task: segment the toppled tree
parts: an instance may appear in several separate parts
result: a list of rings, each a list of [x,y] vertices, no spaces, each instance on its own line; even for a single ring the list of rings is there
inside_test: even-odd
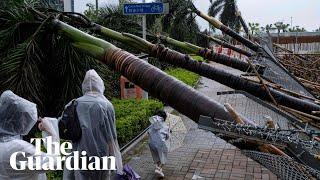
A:
[[[39,70],[46,70],[47,64],[38,63],[28,64],[35,61],[30,60],[36,60],[36,62],[44,62],[46,56],[39,56],[48,49],[48,55],[58,53],[55,49],[44,46],[40,46],[36,43],[42,40],[48,43],[61,39],[68,40],[67,44],[71,47],[75,47],[77,51],[88,55],[107,65],[110,69],[120,73],[134,83],[150,93],[153,97],[157,98],[166,103],[187,116],[197,122],[200,115],[204,115],[212,117],[232,121],[231,116],[225,111],[223,106],[207,97],[181,82],[163,72],[159,69],[138,58],[131,54],[120,49],[106,41],[92,36],[73,27],[59,20],[59,18],[77,23],[71,19],[61,16],[54,11],[51,11],[35,4],[22,4],[12,8],[16,11],[20,12],[24,11],[30,18],[28,22],[32,23],[34,29],[30,29],[31,33],[26,35],[25,39],[17,42],[18,45],[26,43],[28,45],[20,49],[23,59],[16,59],[14,54],[7,54],[8,58],[2,61],[1,67],[5,67],[8,62],[12,62],[11,67],[17,63],[23,63],[18,69],[29,70],[23,74],[27,77],[32,76],[36,67]],[[34,86],[45,86],[46,81],[41,82],[37,81],[43,77],[40,74],[39,77],[34,77],[34,81],[31,85],[26,82],[21,82],[21,78],[16,80],[17,84],[26,83],[25,85],[31,88]],[[4,20],[8,28],[13,27],[22,22],[17,18],[15,22]],[[14,77],[17,75],[7,71],[7,77]],[[20,94],[25,97],[31,100],[36,100],[32,97],[28,97],[29,94]],[[32,92],[35,96],[42,92],[40,88],[36,92]],[[34,50],[37,46],[36,53],[28,54],[28,51]],[[26,93],[31,93],[32,89],[26,89]],[[39,98],[39,102],[46,102]],[[31,47],[29,42],[34,42]],[[105,68],[107,67],[100,64],[101,67]],[[70,73],[78,73],[70,70]],[[71,63],[82,63],[80,62],[68,62]],[[65,81],[60,81],[65,85]],[[25,61],[26,56],[29,60]],[[23,79],[27,82],[28,78]],[[15,91],[17,89],[9,88]],[[70,50],[65,48],[64,51]],[[33,68],[28,66],[34,65]],[[84,66],[83,70],[87,70]],[[66,91],[71,89],[63,89]],[[81,76],[76,78],[82,78]],[[55,59],[50,60],[55,61]]]

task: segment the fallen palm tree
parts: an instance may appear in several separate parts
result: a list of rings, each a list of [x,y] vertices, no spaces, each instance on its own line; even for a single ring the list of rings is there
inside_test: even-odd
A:
[[[251,82],[240,77],[219,69],[215,68],[208,64],[201,62],[196,61],[186,55],[170,49],[160,45],[155,45],[139,37],[126,33],[119,33],[99,25],[95,25],[94,31],[107,37],[115,39],[121,42],[126,43],[138,48],[152,56],[158,58],[160,61],[169,63],[186,69],[196,73],[202,76],[207,77],[231,88],[245,91],[261,99],[266,100],[272,102],[272,100],[265,90],[260,84]],[[270,87],[270,92],[278,104],[292,108],[306,113],[310,113],[320,108],[320,106],[314,103],[303,100],[286,94],[271,88]]]
[[[198,115],[196,115],[189,106],[191,104],[185,102],[186,98],[190,100],[186,102],[191,102],[195,101],[201,103],[206,103],[205,106],[210,106],[210,102],[206,102],[205,99],[201,102],[201,96],[195,96],[195,99],[189,97],[196,94],[186,90],[190,89],[192,88],[179,88],[179,83],[182,84],[181,82],[175,82],[173,78],[163,75],[164,73],[158,69],[137,58],[132,55],[113,46],[109,44],[104,45],[100,42],[89,44],[90,36],[86,35],[89,41],[85,42],[86,37],[83,33],[81,36],[83,42],[75,42],[74,45],[79,48],[85,50],[96,58],[100,58],[101,61],[105,63],[109,66],[114,68],[119,71],[130,80],[143,88],[153,95],[159,95],[155,96],[164,101],[166,98],[168,104],[180,111],[184,107],[189,107],[189,112],[193,112],[192,114],[184,113],[190,116],[197,122],[199,116],[203,113],[209,113],[211,108],[205,108],[201,106],[201,109],[207,109],[208,112],[202,111],[202,113]],[[58,21],[55,21],[55,26],[59,26],[60,32],[75,40],[79,36],[78,34],[83,32],[77,30],[79,32],[70,34],[70,29],[67,31],[63,31],[60,29],[67,29],[71,27],[67,25]],[[270,152],[287,156],[284,152],[272,145],[262,145],[260,148],[264,151]],[[171,101],[169,100],[170,95],[165,91],[173,92],[173,98],[175,90],[174,89],[178,92],[181,92],[180,97]],[[156,86],[156,90],[152,90],[152,88],[147,88],[155,82],[153,81],[160,82]],[[228,115],[229,120],[235,118],[225,111],[224,112],[220,110],[219,113]],[[94,50],[100,48],[106,48],[104,53],[98,52],[101,50]],[[219,118],[217,111],[210,117]],[[180,108],[182,106],[175,106],[174,102],[178,102],[184,105]],[[164,88],[165,92],[161,92],[163,86]],[[218,106],[216,104],[211,107]],[[75,28],[73,31],[77,31]],[[173,90],[172,87],[175,87]]]
[[[179,66],[196,73],[202,76],[209,77],[209,78],[236,90],[242,90],[247,92],[261,99],[266,100],[271,102],[272,100],[265,90],[260,84],[251,82],[240,77],[219,69],[213,67],[208,64],[195,61],[191,59],[185,55],[163,47],[155,47],[152,53],[154,57],[158,57],[160,61],[167,62]],[[320,106],[312,102],[306,101],[286,94],[276,90],[272,88],[269,88],[270,92],[278,104],[286,106],[306,113],[310,113],[316,109],[320,109]]]
[[[228,35],[246,46],[250,49],[254,51],[254,52],[258,52],[260,50],[260,46],[253,42],[243,37],[233,30],[226,26],[218,20],[212,17],[205,14],[194,7],[189,11],[191,11],[195,13],[199,16],[207,21],[216,28],[220,30],[224,33]]]
[[[249,29],[247,25],[242,16],[240,11],[238,11],[236,12],[236,16],[237,16],[239,20],[241,25],[242,25],[244,31],[249,38],[250,40],[250,34]]]
[[[213,120],[220,119],[224,119],[230,121],[234,120],[225,110],[220,104],[199,93],[181,82],[167,75],[159,69],[128,53],[101,39],[92,36],[54,18],[55,16],[50,16],[48,17],[34,10],[40,17],[35,17],[36,21],[41,20],[41,24],[39,28],[45,35],[49,32],[60,33],[53,36],[41,36],[38,38],[67,38],[72,41],[72,45],[76,47],[109,66],[111,68],[125,76],[133,82],[148,91],[152,96],[156,97],[172,106],[174,108],[191,118],[198,123],[199,115],[204,115],[213,117]],[[172,54],[172,50],[169,50],[163,47],[159,47],[159,49],[151,49],[154,54],[166,56],[164,58],[175,60],[177,59],[181,61],[189,57],[182,54]],[[35,34],[32,35],[32,37],[38,36],[38,29]],[[53,31],[49,30],[48,26],[53,27]],[[161,50],[168,50],[168,54]],[[196,64],[200,66],[202,64]]]
[[[203,48],[187,42],[182,42],[166,36],[159,36],[160,40],[165,43],[168,44],[172,45],[181,49],[190,53],[196,54],[210,61],[216,62],[242,71],[245,72],[249,71],[253,71],[249,64],[246,62],[242,60],[225,55],[224,54],[216,53],[212,50],[205,48]],[[264,68],[260,66],[257,65],[256,69],[257,68],[262,75]],[[238,48],[233,46],[232,47],[238,51],[241,51],[241,49],[236,49]],[[248,55],[249,54],[244,51],[241,53],[244,54]]]
[[[129,80],[147,91],[152,96],[167,104],[196,122],[198,121],[200,115],[206,115],[211,117],[225,119],[231,122],[232,118],[222,105],[176,79],[168,75],[159,69],[129,53],[120,49],[108,42],[85,33],[57,19],[58,17],[67,21],[73,21],[65,17],[59,16],[59,14],[48,12],[48,9],[39,9],[32,7],[28,7],[28,4],[22,4],[15,8],[14,11],[24,11],[30,18],[30,22],[35,26],[27,36],[23,43],[29,43],[30,39],[34,39],[34,41],[44,41],[49,44],[59,39],[65,39],[68,44],[77,48],[83,55],[87,54],[105,64],[113,70],[124,76]],[[19,59],[19,63],[30,63],[29,59],[38,59],[40,52],[51,51],[47,55],[51,55],[55,52],[53,48],[47,49],[47,46],[39,47],[39,54],[30,54],[28,58]],[[20,22],[19,20],[15,21],[9,21],[5,20],[3,24],[7,24],[7,28],[16,27]],[[0,23],[6,18],[1,16]],[[20,68],[30,69],[29,66]],[[3,66],[8,62],[0,63]],[[21,49],[26,51],[29,49]],[[71,64],[75,62],[67,62]],[[73,52],[76,49],[71,49]],[[72,73],[77,73],[76,70]],[[70,49],[63,49],[67,51]]]
[[[160,45],[155,45],[141,38],[131,34],[125,33],[120,33],[96,24],[91,25],[91,23],[87,25],[89,27],[99,34],[119,41],[130,45],[140,50],[149,54],[150,56],[158,58],[160,61],[169,63],[186,69],[196,73],[202,76],[207,77],[231,88],[238,90],[242,90],[247,92],[263,100],[272,102],[274,98],[278,104],[307,113],[311,113],[313,111],[318,111],[320,108],[320,106],[312,102],[305,101],[301,99],[291,96],[271,88],[269,90],[272,96],[272,97],[267,93],[264,87],[257,83],[251,82],[238,76],[232,74],[219,69],[213,67],[208,64],[201,62],[196,61],[184,54],[175,51]]]
[[[111,31],[106,31],[106,28],[102,28],[106,33],[110,33],[110,37],[112,36],[120,40],[127,40],[124,42],[132,43],[141,49],[147,49],[150,53],[151,56],[159,58],[160,61],[167,62],[171,64],[176,65],[191,71],[210,78],[235,89],[246,91],[264,100],[271,101],[270,97],[260,85],[255,83],[250,82],[239,77],[221,70],[215,68],[205,63],[199,62],[191,59],[185,55],[161,46],[156,46],[133,35],[127,34],[123,37],[121,33],[115,33]],[[281,105],[287,106],[290,108],[302,111],[302,112],[309,113],[313,111],[319,111],[320,107],[312,102],[307,102],[272,89],[272,94],[276,100]],[[187,108],[183,110],[183,106],[180,104],[176,105],[172,104],[174,102],[168,103],[174,98],[178,99],[187,97],[191,95],[182,96],[181,93],[183,88],[181,87],[178,95],[172,96],[172,98],[165,96],[167,99],[159,98],[159,94],[153,94],[151,87],[147,87],[136,80],[128,77],[128,79],[140,86],[146,90],[151,92],[151,94],[167,103],[173,107],[179,106],[178,110],[187,115],[191,118],[196,121],[200,114],[204,115],[210,114],[211,115],[218,113],[213,113],[206,108],[211,106],[206,106],[198,112],[195,110],[187,111],[191,108],[197,108],[191,105]],[[96,58],[101,60],[104,56],[102,52],[105,48],[109,47],[105,44],[111,44],[101,40],[97,40],[99,46],[95,49],[92,44],[87,44],[82,42],[83,37],[88,36],[84,33],[78,33],[78,37],[74,35],[74,39],[81,42],[79,43],[87,46],[82,50],[90,53]],[[170,93],[175,93],[169,88],[174,88],[169,86],[160,88],[168,88],[166,94],[171,97]],[[151,78],[155,74],[151,71],[145,71],[150,73],[150,77],[142,76],[146,78]],[[191,102],[205,101],[200,96],[200,100],[195,99]],[[199,103],[203,105],[212,103],[212,101]],[[69,29],[65,27],[64,31],[68,31]],[[49,19],[44,15],[43,19]],[[221,108],[217,108],[219,113]],[[124,75],[123,69],[121,72]],[[162,81],[164,84],[169,84]],[[153,80],[149,81],[158,82]],[[85,38],[86,42],[88,38]],[[185,105],[189,103],[184,103]]]
[[[181,82],[172,77],[155,67],[127,52],[122,50],[103,40],[96,38],[58,20],[53,20],[52,23],[59,33],[73,40],[73,45],[89,54],[107,65],[112,69],[119,72],[131,81],[145,90],[153,96],[159,99],[190,118],[197,122],[200,115],[206,114],[207,116],[225,119],[228,120],[232,120],[231,116],[224,110],[223,106]]]
[[[205,34],[201,34],[201,35],[214,42],[226,48],[228,48],[246,56],[249,57],[253,56],[253,54],[247,51],[237,47],[233,45],[228,43],[229,42],[223,41],[221,40],[212,36],[207,35]]]
[[[71,16],[79,21],[82,27],[85,27],[90,29],[96,33],[107,37],[127,44],[145,53],[150,54],[153,44],[134,35],[127,33],[121,33],[94,23],[91,23],[86,17],[81,14],[77,13],[62,13]],[[237,69],[244,72],[252,71],[250,65],[244,61],[221,54],[216,53],[209,49],[200,47],[190,43],[185,42],[181,42],[177,40],[164,36],[158,36],[162,41],[172,45],[190,53],[199,55],[209,60]],[[264,68],[260,67],[256,69],[258,69],[262,74]]]
[[[263,77],[280,85],[289,90],[309,96],[314,97],[312,93],[300,82],[298,81],[296,77],[289,73],[288,70],[283,67],[274,56],[271,51],[266,44],[262,45],[261,46],[243,37],[222,23],[218,20],[201,12],[194,5],[190,11],[195,13],[215,27],[219,29],[224,33],[228,35],[244,45],[253,51],[257,53],[254,57],[250,58],[258,62],[261,65],[266,66],[266,70],[264,72]],[[261,42],[262,44],[265,42]]]

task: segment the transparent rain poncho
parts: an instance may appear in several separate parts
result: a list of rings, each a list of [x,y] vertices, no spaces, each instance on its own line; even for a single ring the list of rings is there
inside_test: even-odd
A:
[[[103,81],[97,73],[93,70],[89,70],[86,74],[82,86],[83,96],[77,99],[77,112],[82,131],[82,138],[77,142],[73,143],[73,151],[86,151],[88,156],[96,156],[100,157],[107,156],[115,156],[116,162],[116,166],[118,173],[122,173],[122,160],[120,150],[117,139],[115,120],[115,114],[113,106],[103,94],[105,89]],[[69,171],[65,169],[64,174],[64,179],[100,179],[106,179],[109,175],[110,172],[104,171]]]
[[[27,169],[18,171],[13,169],[10,164],[10,157],[13,153],[21,151],[25,153],[25,157],[20,154],[20,155],[16,157],[16,166],[19,167],[21,166],[20,161],[26,161],[28,156],[28,158],[32,157],[34,158],[40,156],[46,160],[41,161],[41,167],[43,163],[48,163],[48,159],[44,157],[51,156],[43,152],[39,155],[35,155],[36,149],[34,145],[27,142],[21,139],[21,136],[28,134],[31,129],[36,123],[38,118],[36,104],[26,100],[16,95],[10,91],[6,91],[1,94],[0,100],[0,180],[27,180],[31,179],[36,180],[45,180],[46,178],[45,170],[31,170]],[[35,160],[34,163],[29,166],[36,167]],[[59,140],[56,136],[54,139]]]
[[[0,140],[4,141],[8,138],[10,139],[15,136],[20,136],[27,135],[37,121],[37,111],[36,104],[33,103],[16,95],[11,91],[6,91],[1,94],[0,100]]]
[[[148,120],[152,123],[150,129],[148,130],[149,136],[149,145],[152,156],[155,163],[161,162],[161,164],[165,164],[167,160],[168,148],[165,141],[169,139],[169,128],[164,121],[162,117],[155,115],[157,116],[153,116]]]

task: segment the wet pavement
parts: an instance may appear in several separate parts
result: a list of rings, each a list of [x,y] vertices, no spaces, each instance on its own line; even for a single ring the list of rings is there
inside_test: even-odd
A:
[[[239,149],[216,136],[212,133],[198,128],[197,124],[188,118],[180,114],[184,123],[188,130],[183,146],[168,154],[168,162],[163,168],[165,179],[175,180],[190,179],[232,179],[236,180],[247,179],[261,179],[265,180],[270,179],[278,179],[275,175],[263,166],[242,154]],[[141,176],[143,180],[157,179],[154,173],[155,167],[152,160],[151,154],[149,150],[146,138],[124,156],[125,161],[135,169]],[[197,89],[208,96],[218,101],[221,101],[216,93],[220,91],[232,90],[231,89],[207,78],[201,78],[200,83]],[[222,66],[224,65],[213,64],[213,66],[217,66],[235,74],[240,74],[239,71]]]

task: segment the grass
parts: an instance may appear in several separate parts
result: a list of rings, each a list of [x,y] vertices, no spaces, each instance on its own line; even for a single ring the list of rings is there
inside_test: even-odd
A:
[[[190,57],[197,61],[201,61],[205,62],[205,59],[204,61],[203,57],[195,55],[190,55]]]
[[[194,87],[196,86],[198,82],[200,77],[199,75],[184,69],[180,68],[170,68],[164,71],[166,72],[166,73],[180,80],[186,84],[190,86]]]

